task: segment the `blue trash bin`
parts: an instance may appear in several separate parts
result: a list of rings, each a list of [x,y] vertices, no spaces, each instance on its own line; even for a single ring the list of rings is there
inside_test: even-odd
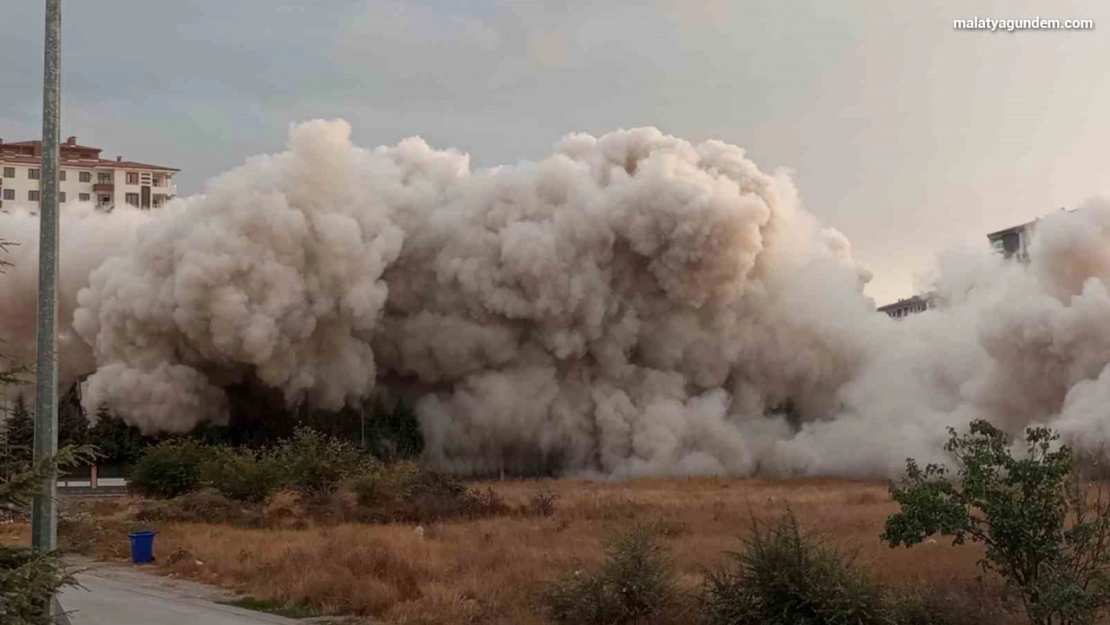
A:
[[[142,564],[154,561],[153,548],[153,543],[156,532],[152,531],[130,532],[131,554],[133,564]]]

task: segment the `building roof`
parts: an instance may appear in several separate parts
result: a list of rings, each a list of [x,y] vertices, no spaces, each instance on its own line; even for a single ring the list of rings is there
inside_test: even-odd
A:
[[[41,140],[31,140],[33,141],[11,142],[4,142],[0,143],[0,150],[10,147],[36,147],[41,145]],[[59,144],[59,147],[64,149],[101,152],[102,149],[91,146],[80,145],[74,142],[72,143],[67,141]]]
[[[125,161],[120,158],[113,160],[99,158],[100,148],[78,144],[75,137],[70,137],[64,142],[60,143],[60,164],[64,166],[83,166],[93,168],[121,168],[144,169],[173,172],[181,171],[176,168],[133,161]],[[5,143],[0,140],[0,160],[7,162],[26,164],[41,164],[41,141],[37,140]],[[95,159],[74,157],[74,152],[86,155],[95,154]],[[26,148],[33,148],[36,155],[21,153]]]
[[[174,172],[180,172],[177,168],[142,163],[130,161],[99,159],[95,160],[85,159],[63,159],[59,161],[60,166],[98,168],[118,168],[145,169]],[[19,155],[0,155],[0,161],[7,163],[15,163],[33,165],[41,165],[42,158]]]
[[[923,295],[915,295],[909,298],[900,299],[896,302],[884,305],[877,308],[877,311],[883,312],[913,305],[927,304],[931,298],[931,294],[925,294]]]

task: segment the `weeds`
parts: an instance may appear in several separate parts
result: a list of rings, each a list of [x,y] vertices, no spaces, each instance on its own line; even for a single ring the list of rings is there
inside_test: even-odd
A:
[[[553,584],[544,596],[544,601],[555,623],[571,625],[621,625],[660,615],[674,601],[676,593],[670,559],[661,544],[655,530],[646,526],[636,525],[623,532],[608,547],[608,561],[596,572],[577,571],[572,575]]]
[[[732,554],[735,563],[732,568],[710,573],[705,586],[704,620],[709,625],[884,625],[889,623],[882,593],[846,555],[804,536],[795,515],[788,512],[771,525],[765,525],[753,519],[750,538],[745,539],[743,552]]]

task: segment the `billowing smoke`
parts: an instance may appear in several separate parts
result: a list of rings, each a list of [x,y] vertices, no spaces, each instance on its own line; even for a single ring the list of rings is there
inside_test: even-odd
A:
[[[723,473],[890,475],[910,456],[936,460],[947,428],[982,416],[1013,431],[1044,422],[1092,449],[1110,436],[1110,420],[1100,409],[1110,397],[1110,208],[1102,202],[1040,223],[1029,266],[1005,264],[987,251],[942,255],[936,289],[943,307],[895,323],[861,293],[870,275],[855,261],[845,236],[816,222],[786,175],[764,173],[737,147],[714,141],[695,145],[650,129],[565,137],[546,160],[473,171],[465,153],[433,150],[419,138],[372,150],[354,147],[347,123],[314,121],[291,128],[288,152],[256,158],[211,182],[204,195],[180,199],[156,213],[72,211],[63,227],[63,314],[80,338],[66,348],[96,361],[86,400],[90,407],[103,402],[144,430],[186,431],[205,419],[223,423],[229,416],[224,387],[249,378],[325,410],[356,403],[387,382],[412,397],[427,441],[426,459],[453,470],[488,472],[550,459],[569,471],[622,475]],[[32,250],[21,249],[0,297],[1,330],[15,338],[33,331],[33,284],[24,278]],[[23,243],[33,219],[19,211],[0,217],[1,233]]]

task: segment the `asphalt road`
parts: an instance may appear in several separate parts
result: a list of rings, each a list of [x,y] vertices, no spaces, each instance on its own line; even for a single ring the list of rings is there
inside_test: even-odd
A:
[[[68,588],[59,595],[59,603],[73,625],[256,625],[260,624],[287,625],[303,622],[219,604],[212,600],[222,598],[215,595],[220,591],[204,585],[152,576],[138,571],[117,567],[80,572],[76,577],[84,588]]]

